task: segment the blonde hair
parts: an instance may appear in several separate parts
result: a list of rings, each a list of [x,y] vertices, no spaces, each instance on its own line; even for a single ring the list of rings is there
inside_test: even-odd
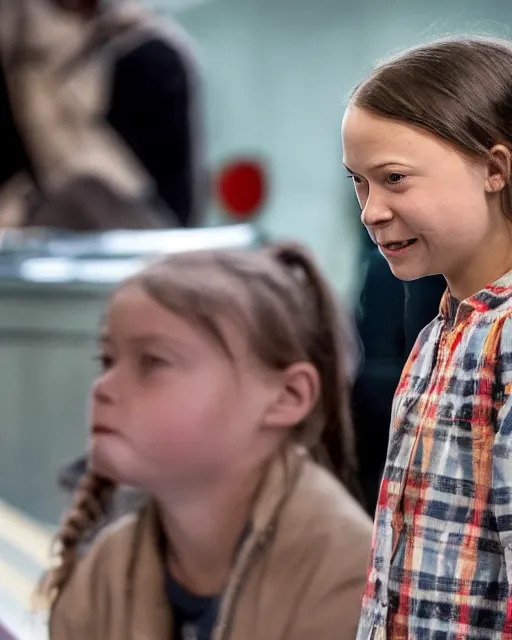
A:
[[[353,429],[350,414],[350,391],[339,342],[340,324],[331,290],[312,259],[302,247],[294,245],[278,245],[266,250],[244,252],[211,251],[184,253],[169,257],[149,267],[126,282],[120,288],[135,284],[165,308],[184,317],[211,336],[231,358],[230,348],[219,325],[219,319],[229,317],[243,332],[254,355],[265,365],[281,371],[298,361],[309,361],[317,368],[321,382],[320,398],[311,414],[293,430],[293,438],[308,448],[316,459],[330,468],[352,494],[358,497]],[[104,511],[106,502],[112,494],[115,484],[88,471],[82,481],[71,509],[65,518],[57,537],[60,547],[60,563],[48,576],[44,588],[47,595],[58,595],[71,575],[77,560],[77,546]]]

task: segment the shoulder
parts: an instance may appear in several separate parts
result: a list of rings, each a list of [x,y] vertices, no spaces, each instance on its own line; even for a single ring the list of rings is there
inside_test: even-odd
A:
[[[304,463],[302,471],[298,479],[295,493],[291,501],[308,502],[308,510],[317,514],[324,513],[328,516],[328,520],[351,522],[354,526],[366,529],[371,522],[369,517],[344,486],[326,469],[308,458]]]
[[[281,594],[286,593],[287,597],[280,596],[282,611],[288,612],[289,634],[285,637],[295,640],[355,638],[371,550],[372,526],[370,518],[341,485],[328,473],[309,460],[305,465],[294,492],[282,511],[276,536],[275,561],[277,574],[273,576],[273,589]]]
[[[435,343],[438,337],[439,332],[441,329],[444,322],[440,314],[432,319],[419,331],[418,336],[416,342],[419,347],[423,346],[427,343]]]
[[[78,564],[78,568],[88,565],[93,565],[104,562],[105,557],[111,558],[113,553],[115,560],[122,557],[131,550],[131,546],[135,539],[137,530],[144,516],[139,512],[134,512],[122,516],[100,531],[89,549],[83,556]]]
[[[170,43],[159,37],[155,36],[138,44],[133,48],[124,51],[117,59],[117,64],[120,68],[129,66],[136,70],[143,66],[147,70],[146,65],[156,66],[157,68],[163,66],[170,66],[181,69],[184,65],[184,57],[182,52]]]
[[[502,349],[512,351],[512,307],[504,314],[501,326],[501,339],[500,344]]]
[[[114,73],[116,78],[127,78],[130,74],[149,83],[159,78],[159,82],[164,85],[172,79],[181,78],[186,79],[196,74],[197,66],[197,59],[193,48],[186,36],[179,31],[173,29],[168,32],[154,28],[149,28],[139,35],[135,34],[114,52]],[[162,73],[167,74],[162,77]]]
[[[131,514],[121,518],[115,523],[104,529],[98,536],[92,546],[78,562],[70,578],[58,598],[51,612],[50,621],[51,637],[59,640],[66,636],[61,632],[64,628],[79,637],[87,630],[92,631],[94,627],[94,617],[101,618],[101,608],[108,599],[108,592],[121,586],[114,584],[126,574],[133,552],[137,532],[142,516]]]
[[[504,316],[499,329],[499,346],[497,350],[497,356],[496,361],[501,381],[509,394],[512,387],[512,308]]]
[[[139,514],[130,514],[120,518],[114,523],[100,532],[91,547],[78,562],[70,580],[63,593],[70,589],[81,587],[87,593],[88,587],[105,581],[105,577],[109,575],[114,568],[118,569],[129,563],[132,554],[136,536],[143,516]]]
[[[306,460],[294,491],[284,508],[282,520],[288,542],[298,553],[302,549],[308,558],[313,558],[316,564],[324,557],[333,567],[342,580],[348,580],[356,576],[365,578],[369,557],[373,527],[371,520],[364,510],[334,476],[311,460]]]
[[[119,110],[122,114],[122,121],[126,119],[127,113],[134,112],[138,114],[141,109],[145,112],[149,109],[153,115],[162,113],[168,121],[170,108],[174,114],[178,108],[195,102],[198,84],[196,70],[193,62],[177,49],[163,39],[154,37],[115,57],[112,69],[112,80],[110,98],[110,110]],[[137,115],[137,125],[148,124],[147,120]]]

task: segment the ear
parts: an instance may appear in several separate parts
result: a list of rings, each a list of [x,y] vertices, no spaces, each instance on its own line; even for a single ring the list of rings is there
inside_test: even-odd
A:
[[[485,188],[488,193],[496,193],[502,191],[510,181],[512,169],[511,153],[506,146],[500,144],[493,146],[490,152],[490,157],[487,164],[487,170],[485,182]]]
[[[265,417],[264,426],[275,429],[289,429],[294,427],[302,421],[313,409],[318,399],[320,391],[320,380],[318,372],[314,365],[308,362],[299,362],[293,364],[280,374],[281,382],[277,398],[269,408]]]

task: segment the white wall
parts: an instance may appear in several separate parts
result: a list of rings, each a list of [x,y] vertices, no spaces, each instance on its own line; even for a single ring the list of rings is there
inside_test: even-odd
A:
[[[345,95],[377,59],[405,46],[409,46],[439,35],[456,32],[488,32],[508,36],[510,28],[499,24],[512,22],[512,2],[508,0],[434,0],[427,2],[364,0],[349,2],[345,0],[212,0],[177,15],[198,43],[207,79],[207,107],[209,155],[214,166],[230,156],[246,152],[260,154],[268,161],[272,180],[272,194],[261,223],[275,236],[291,236],[307,243],[318,255],[339,290],[348,297],[357,285],[358,261],[358,212],[341,164],[339,129]]]

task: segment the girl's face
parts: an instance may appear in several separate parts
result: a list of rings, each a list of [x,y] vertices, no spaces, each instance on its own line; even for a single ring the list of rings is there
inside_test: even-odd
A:
[[[213,340],[189,322],[163,308],[134,283],[120,290],[114,297],[108,313],[101,349],[102,371],[93,388],[91,418],[91,462],[95,471],[120,483],[132,485],[153,493],[171,488],[178,491],[211,484],[223,477],[236,477],[237,470],[246,470],[261,464],[278,445],[280,436],[266,423],[281,388],[279,374],[266,370],[254,361],[240,332],[226,321],[224,326],[234,358],[230,359]]]
[[[462,300],[502,274],[498,264],[509,251],[508,225],[501,211],[496,193],[491,193],[488,163],[471,162],[451,146],[426,131],[372,114],[352,105],[344,117],[342,132],[344,163],[352,179],[362,211],[362,221],[396,276],[404,281],[440,273],[445,275],[453,295]]]

